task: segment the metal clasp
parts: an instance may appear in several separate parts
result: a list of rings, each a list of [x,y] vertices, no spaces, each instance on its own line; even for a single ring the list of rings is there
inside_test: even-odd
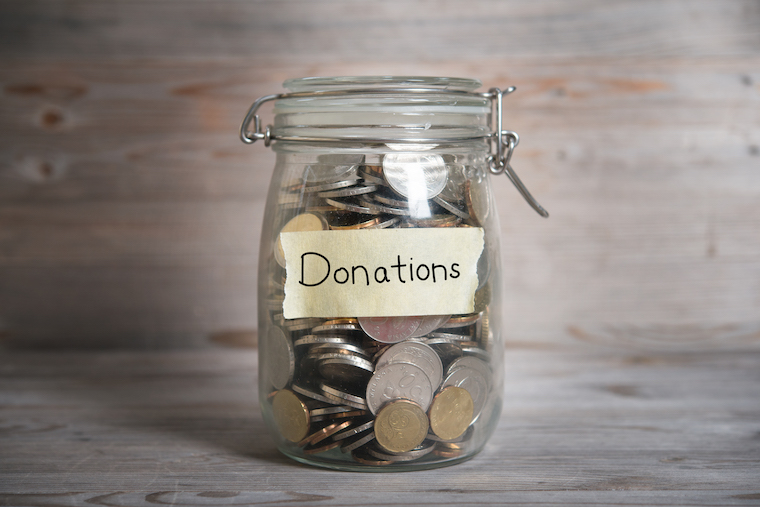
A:
[[[519,144],[519,136],[515,131],[503,130],[503,96],[515,92],[515,87],[510,87],[503,91],[498,88],[492,88],[484,95],[489,97],[495,105],[495,112],[493,120],[496,124],[491,139],[492,148],[491,155],[488,160],[490,172],[496,176],[504,172],[523,197],[533,209],[543,217],[547,218],[549,214],[533,197],[512,168],[510,163],[514,148]]]

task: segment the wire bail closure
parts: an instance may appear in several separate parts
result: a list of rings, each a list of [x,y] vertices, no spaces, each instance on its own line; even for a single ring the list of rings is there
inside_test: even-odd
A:
[[[345,142],[430,144],[483,139],[489,140],[491,147],[491,154],[488,158],[489,170],[494,175],[505,173],[529,205],[540,215],[545,218],[550,215],[535,199],[526,188],[510,165],[512,154],[519,141],[519,137],[516,132],[502,129],[503,96],[515,91],[516,87],[509,87],[503,91],[498,88],[492,88],[487,92],[480,93],[461,90],[439,90],[427,88],[388,88],[316,91],[275,94],[260,97],[250,107],[240,127],[239,133],[241,141],[246,144],[252,144],[261,139],[267,147],[275,140],[298,142]],[[309,97],[324,97],[366,94],[392,95],[399,94],[449,94],[475,96],[492,100],[492,121],[496,123],[492,132],[478,136],[455,138],[431,138],[397,139],[347,137],[343,138],[334,138],[310,136],[281,136],[274,132],[271,124],[262,131],[261,120],[257,112],[264,103],[274,100]],[[253,122],[253,131],[248,130]]]

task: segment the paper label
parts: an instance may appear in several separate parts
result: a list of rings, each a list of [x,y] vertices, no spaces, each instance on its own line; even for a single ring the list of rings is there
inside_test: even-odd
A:
[[[465,314],[474,311],[473,299],[478,283],[477,264],[484,247],[483,228],[462,227],[456,228],[382,229],[338,231],[285,232],[280,235],[286,263],[286,279],[283,312],[286,319],[313,317],[325,318]]]

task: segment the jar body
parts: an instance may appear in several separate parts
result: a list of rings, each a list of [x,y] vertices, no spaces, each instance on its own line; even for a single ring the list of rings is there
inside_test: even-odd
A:
[[[279,141],[274,144],[277,160],[267,200],[259,260],[259,399],[265,422],[280,451],[300,462],[342,470],[381,471],[429,469],[470,459],[483,448],[496,426],[502,407],[503,361],[499,225],[489,178],[489,145],[481,140],[426,144],[342,142],[319,143]]]

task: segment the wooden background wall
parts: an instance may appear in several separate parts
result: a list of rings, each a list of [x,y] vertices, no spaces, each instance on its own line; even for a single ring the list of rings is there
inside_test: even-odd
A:
[[[0,335],[5,346],[167,347],[252,341],[256,326],[256,267],[261,215],[274,154],[262,145],[244,146],[237,138],[237,126],[253,98],[278,91],[285,78],[315,75],[399,74],[477,77],[488,87],[515,85],[518,91],[508,99],[507,127],[522,135],[512,164],[552,217],[544,221],[526,205],[504,177],[496,183],[504,240],[507,338],[512,344],[569,345],[588,343],[649,349],[760,347],[760,3],[756,0],[532,0],[387,0],[217,0],[0,0]]]

